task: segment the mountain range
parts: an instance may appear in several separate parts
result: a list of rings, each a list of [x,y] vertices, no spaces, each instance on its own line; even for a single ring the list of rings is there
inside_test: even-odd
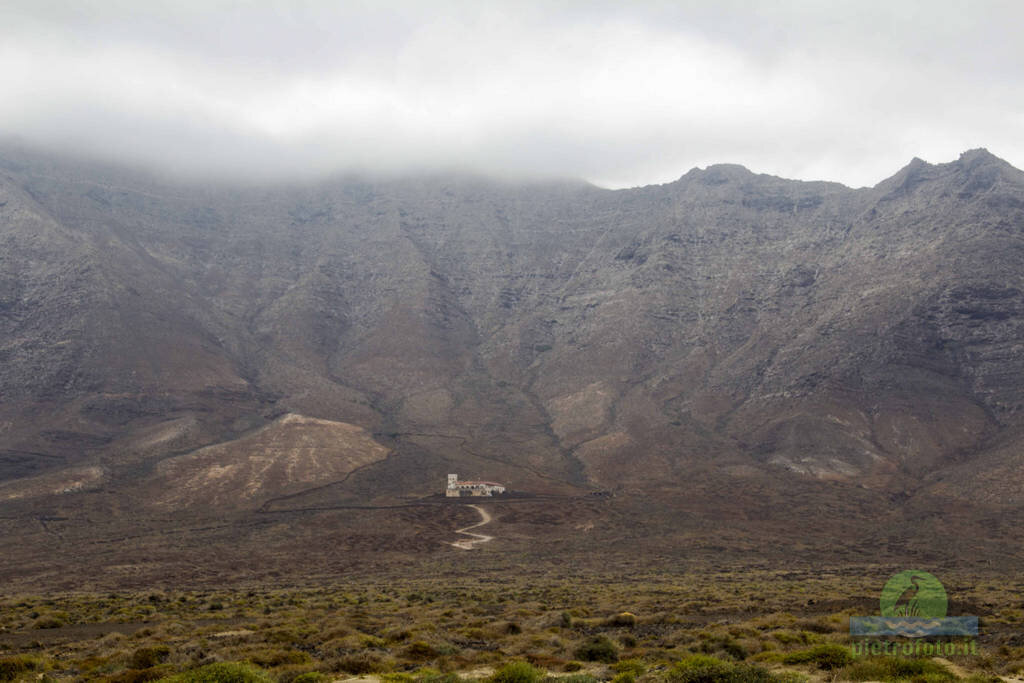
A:
[[[935,562],[1019,563],[1024,551],[1024,247],[1024,173],[981,148],[935,166],[917,159],[872,188],[787,180],[724,164],[693,170],[668,184],[613,191],[574,181],[510,181],[450,173],[381,178],[351,175],[295,185],[191,181],[8,145],[0,151],[0,523],[12,552],[0,567],[2,579],[61,581],[72,564],[96,581],[193,580],[227,571],[310,573],[308,558],[351,569],[414,561],[447,562],[455,551],[444,540],[472,513],[439,500],[447,473],[502,482],[513,492],[495,504],[494,541],[474,553],[494,562],[515,553],[578,555],[638,548],[652,561],[717,556],[753,561],[794,557],[867,562],[912,557]]]

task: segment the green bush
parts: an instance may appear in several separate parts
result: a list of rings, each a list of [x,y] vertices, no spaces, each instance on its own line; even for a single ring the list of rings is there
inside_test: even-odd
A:
[[[319,683],[323,681],[328,679],[324,674],[317,672],[308,672],[299,675],[294,678],[291,683]]]
[[[599,683],[598,679],[588,674],[580,673],[579,673],[563,677],[550,677],[545,680],[553,681],[560,683]]]
[[[628,673],[636,677],[643,675],[647,669],[645,665],[640,659],[628,659],[617,662],[612,668],[618,673]]]
[[[680,661],[668,672],[668,680],[672,683],[775,683],[776,679],[764,668],[750,664],[729,662],[705,655],[693,655]]]
[[[618,652],[614,643],[605,636],[595,636],[577,648],[574,654],[579,659],[586,661],[597,661],[605,663],[615,663],[618,659]]]
[[[391,672],[379,674],[379,678],[385,683],[415,683],[416,679],[417,678],[410,673],[404,672]]]
[[[809,649],[788,653],[783,656],[782,661],[787,664],[815,664],[819,669],[826,670],[840,669],[848,665],[854,660],[848,648],[835,644],[820,644]]]
[[[938,682],[955,680],[956,676],[942,665],[929,659],[921,659],[897,657],[876,657],[872,658],[858,658],[840,672],[841,679],[856,681],[881,681],[892,682],[912,680],[916,682],[938,683]]]
[[[500,668],[488,679],[489,683],[536,683],[544,677],[544,673],[527,662],[523,661],[514,661]]]
[[[234,662],[219,662],[178,674],[161,680],[164,683],[274,683],[274,679],[266,672],[252,665]]]
[[[451,673],[430,672],[415,676],[416,683],[459,683],[460,679],[458,675]]]

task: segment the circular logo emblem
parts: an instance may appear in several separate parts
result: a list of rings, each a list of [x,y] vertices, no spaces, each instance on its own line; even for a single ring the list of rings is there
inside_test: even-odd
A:
[[[942,618],[946,616],[948,604],[947,594],[941,582],[929,573],[921,571],[903,571],[890,578],[883,588],[880,603],[882,617],[913,617]]]

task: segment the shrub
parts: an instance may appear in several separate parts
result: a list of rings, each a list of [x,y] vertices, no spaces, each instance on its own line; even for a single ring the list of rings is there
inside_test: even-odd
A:
[[[563,677],[558,677],[554,679],[558,683],[598,683],[598,679],[588,674],[578,673]]]
[[[20,674],[31,671],[36,671],[42,668],[41,664],[36,660],[30,657],[20,656],[0,659],[0,681],[11,681],[16,679]]]
[[[291,683],[319,683],[327,679],[327,678],[324,674],[317,672],[307,672],[299,675],[292,679]]]
[[[775,683],[775,679],[766,669],[752,664],[736,663],[729,662],[705,655],[693,655],[682,660],[671,669],[668,674],[668,680],[674,683]]]
[[[489,683],[536,683],[542,679],[544,675],[542,671],[524,661],[515,661],[505,665],[499,669],[488,679]]]
[[[747,650],[737,641],[730,638],[722,642],[722,648],[725,653],[737,660],[741,661],[747,658],[748,654]]]
[[[134,651],[128,661],[128,669],[146,669],[157,666],[165,661],[170,655],[170,648],[166,646],[158,646],[154,647],[141,648]]]
[[[33,623],[32,628],[39,629],[54,629],[64,627],[64,622],[53,616],[45,616],[38,619]]]
[[[815,619],[802,619],[797,622],[796,627],[802,630],[819,634],[830,633],[839,629],[833,624],[826,619],[821,618]]]
[[[846,680],[857,681],[866,681],[870,680],[891,682],[909,680],[934,682],[955,680],[956,676],[940,664],[929,659],[919,659],[896,657],[878,657],[876,658],[858,658],[840,672],[840,677]]]
[[[583,664],[578,661],[568,661],[563,667],[564,672],[574,672],[579,671],[583,668]]]
[[[415,683],[415,678],[412,674],[403,672],[392,672],[388,673],[379,674],[379,678],[385,683]]]
[[[780,630],[772,633],[771,635],[780,643],[785,645],[799,643],[804,644],[808,643],[808,639],[809,633],[804,631],[796,632],[788,630]]]
[[[575,656],[579,659],[586,661],[597,661],[605,663],[615,663],[618,659],[618,652],[616,646],[606,636],[595,636],[576,649]]]
[[[164,683],[274,683],[274,679],[267,673],[252,665],[234,662],[221,662],[207,665],[160,680]]]
[[[158,680],[164,677],[168,672],[159,668],[148,668],[144,669],[129,669],[120,673],[105,678],[106,683],[145,683]]]
[[[635,678],[642,675],[646,672],[646,667],[642,661],[638,659],[628,659],[617,662],[612,668],[618,673],[625,673],[632,674]]]
[[[363,647],[368,648],[386,648],[387,643],[384,639],[371,635],[361,635],[360,641]]]
[[[360,675],[379,672],[385,669],[381,658],[370,653],[362,652],[361,653],[345,656],[338,659],[333,662],[330,667],[331,671],[347,673],[355,675]]]
[[[386,639],[392,642],[401,642],[409,639],[412,635],[410,631],[406,629],[394,629],[385,634]],[[346,635],[346,633],[340,633],[339,635]]]
[[[783,656],[782,661],[787,664],[802,664],[806,663],[815,664],[819,669],[826,670],[840,669],[850,664],[853,658],[848,648],[835,644],[820,644],[809,649],[788,653]]]
[[[291,665],[308,664],[311,660],[310,655],[302,651],[290,649],[281,649],[255,653],[251,658],[252,662],[262,667],[266,667],[270,668]]]
[[[432,659],[438,655],[438,651],[431,645],[423,641],[415,641],[408,646],[404,652],[405,656],[410,658],[419,660],[426,659]]]
[[[459,683],[460,679],[459,676],[453,673],[448,673],[430,672],[419,675],[415,677],[416,683]]]
[[[613,626],[630,627],[636,625],[636,616],[629,612],[623,612],[610,617],[607,621],[608,624]]]

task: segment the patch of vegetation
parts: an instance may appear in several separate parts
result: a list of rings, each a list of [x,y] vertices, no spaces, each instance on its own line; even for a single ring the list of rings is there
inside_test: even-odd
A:
[[[434,671],[425,671],[414,677],[415,683],[459,683],[461,680],[457,674],[451,673],[442,673]]]
[[[619,674],[629,674],[635,677],[642,676],[646,671],[646,666],[640,659],[626,659],[615,663],[611,668]]]
[[[45,616],[39,618],[33,623],[32,627],[36,629],[54,629],[63,627],[66,624],[61,619],[54,616]]]
[[[275,683],[274,678],[266,672],[252,665],[233,662],[220,662],[201,667],[169,677],[161,679],[161,683]]]
[[[304,652],[292,649],[278,649],[257,653],[251,656],[251,661],[258,666],[266,668],[272,668],[290,665],[310,664],[311,656]]]
[[[344,656],[332,662],[329,668],[334,672],[339,672],[346,673],[358,676],[373,673],[378,673],[388,670],[380,656],[371,653],[365,652]]]
[[[297,675],[296,677],[291,679],[290,683],[321,683],[330,679],[327,676],[319,672],[308,672]],[[286,683],[284,682],[279,679],[279,683]]]
[[[494,673],[488,680],[489,683],[538,683],[544,676],[544,672],[536,668],[527,662],[523,661],[514,661],[503,666]]]
[[[131,669],[148,669],[156,666],[164,662],[170,656],[171,652],[170,648],[164,645],[140,648],[134,651],[128,661],[128,667]]]
[[[42,662],[32,657],[24,656],[18,656],[14,657],[8,657],[0,659],[0,681],[12,681],[19,677],[23,673],[39,671],[44,668]]]
[[[607,620],[607,624],[612,626],[627,627],[635,626],[637,619],[635,615],[629,612],[621,612],[611,617]]]
[[[853,681],[882,681],[889,683],[904,681],[913,681],[923,683],[938,683],[955,680],[958,678],[944,666],[930,659],[894,657],[876,657],[872,658],[859,658],[839,672],[842,679]]]
[[[786,664],[812,664],[823,670],[831,670],[840,669],[848,665],[853,661],[853,657],[848,647],[828,643],[817,645],[811,648],[788,653],[781,657],[781,661]]]
[[[429,644],[423,641],[415,641],[405,648],[404,653],[407,657],[416,660],[425,660],[435,658],[438,654],[438,650]]]
[[[599,679],[588,674],[577,673],[568,676],[560,677],[549,677],[544,680],[559,683],[598,683]]]
[[[612,664],[618,660],[618,649],[612,641],[603,635],[598,635],[593,637],[578,647],[574,654],[576,658],[585,661],[594,661]]]
[[[215,662],[245,662],[251,674],[271,676],[277,683],[311,683],[321,675],[327,680],[376,674],[386,683],[459,683],[458,676],[484,668],[502,670],[513,658],[527,663],[526,676],[544,679],[568,672],[557,683],[594,683],[592,676],[621,683],[672,683],[704,680],[798,682],[808,674],[777,671],[777,666],[814,668],[813,678],[845,679],[948,681],[952,677],[935,664],[850,661],[836,636],[848,615],[836,612],[833,600],[816,613],[807,596],[843,595],[859,599],[877,593],[876,573],[820,575],[814,572],[787,575],[719,572],[681,575],[638,574],[627,579],[608,575],[587,584],[560,576],[524,579],[483,575],[452,582],[432,577],[397,579],[356,579],[343,585],[206,591],[134,592],[0,597],[0,681],[37,679],[43,674],[64,680],[102,680],[111,683],[144,683]],[[957,661],[977,683],[992,683],[992,673],[1010,675],[1024,669],[1024,648],[1015,641],[1017,629],[992,630],[983,655]],[[1019,593],[1024,583],[978,583],[969,577],[960,580],[965,598],[997,615],[1021,608]],[[35,621],[50,617],[89,627],[88,636],[69,642],[65,631],[34,631]],[[618,619],[624,604],[644,619]],[[207,607],[216,601],[224,608],[211,613]]]
[[[693,655],[680,661],[668,671],[667,679],[672,683],[777,683],[778,679],[766,669],[752,664],[728,662],[706,655]]]

